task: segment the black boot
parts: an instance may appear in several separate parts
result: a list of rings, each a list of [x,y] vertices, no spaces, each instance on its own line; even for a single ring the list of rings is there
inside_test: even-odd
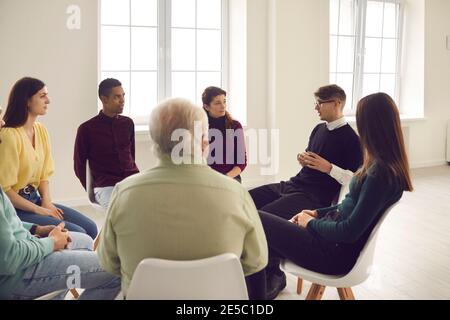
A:
[[[266,292],[267,292],[266,296],[267,300],[271,300],[275,299],[278,295],[286,286],[286,276],[284,272],[280,268],[280,259],[275,258],[271,257],[269,261],[268,265],[266,269]]]

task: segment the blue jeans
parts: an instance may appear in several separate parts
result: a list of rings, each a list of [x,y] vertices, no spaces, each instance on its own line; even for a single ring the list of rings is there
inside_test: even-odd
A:
[[[95,199],[100,206],[106,210],[107,210],[109,205],[110,199],[114,188],[112,185],[111,187],[95,188],[94,189]]]
[[[112,300],[117,296],[121,288],[120,278],[104,271],[100,267],[97,254],[91,250],[93,242],[89,236],[75,232],[70,234],[72,239],[71,250],[65,250],[54,252],[47,256],[40,262],[26,269],[23,279],[16,287],[11,298],[23,300],[28,299],[34,299],[54,291],[65,290],[57,298],[61,299],[65,296],[68,290],[75,287],[85,289],[78,299],[91,300]]]
[[[56,218],[48,216],[44,216],[21,210],[16,208],[17,214],[22,221],[44,226],[47,225],[57,225],[63,221],[65,222],[65,228],[71,231],[83,233],[87,233],[94,240],[98,233],[96,224],[92,220],[75,210],[55,203],[55,207],[60,208],[64,212],[63,216],[65,220],[60,220]],[[41,199],[37,191],[35,191],[28,195],[22,194],[19,195],[27,200],[37,205],[41,206]]]

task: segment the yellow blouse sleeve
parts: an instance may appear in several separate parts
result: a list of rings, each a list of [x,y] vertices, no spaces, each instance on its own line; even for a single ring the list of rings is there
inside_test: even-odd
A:
[[[9,190],[18,183],[19,169],[19,155],[21,151],[22,145],[17,129],[11,128],[3,128],[0,132],[0,185],[5,192]]]
[[[49,135],[47,129],[41,124],[39,124],[40,129],[42,136],[43,145],[44,151],[44,163],[41,174],[40,181],[48,181],[50,177],[54,172],[54,163],[51,152],[51,145]]]

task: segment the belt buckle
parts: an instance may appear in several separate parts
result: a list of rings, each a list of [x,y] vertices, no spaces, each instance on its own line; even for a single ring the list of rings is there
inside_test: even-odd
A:
[[[30,185],[28,185],[24,188],[23,189],[23,193],[27,195],[30,195],[32,191],[32,189]]]

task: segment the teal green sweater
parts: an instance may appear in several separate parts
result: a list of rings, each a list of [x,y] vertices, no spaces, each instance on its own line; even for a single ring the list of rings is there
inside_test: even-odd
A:
[[[43,260],[43,258],[52,252],[54,246],[53,239],[49,238],[40,239],[30,234],[29,230],[33,224],[23,223],[19,219],[13,206],[7,197],[0,188],[0,299],[4,299],[9,298],[14,288],[21,280],[27,268],[36,264]]]
[[[369,170],[367,175],[360,181],[355,176],[350,183],[350,190],[343,201],[339,205],[317,210],[319,218],[310,221],[307,226],[307,229],[321,238],[329,242],[336,243],[347,244],[351,246],[356,245],[355,250],[360,250],[366,241],[370,233],[380,217],[385,210],[401,198],[403,191],[398,181],[392,177],[392,175],[378,165],[373,165]],[[329,219],[325,218],[325,214],[332,210],[338,210],[338,215],[336,219]]]

